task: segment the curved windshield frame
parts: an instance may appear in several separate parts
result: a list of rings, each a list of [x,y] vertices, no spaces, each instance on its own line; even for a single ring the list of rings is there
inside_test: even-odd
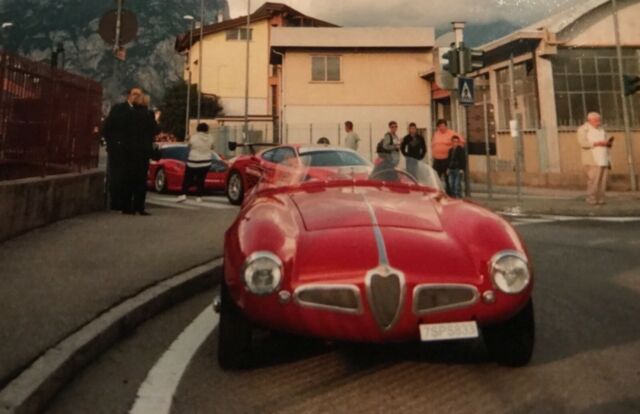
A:
[[[378,159],[374,165],[366,161],[357,165],[341,165],[337,166],[329,165],[316,165],[310,166],[303,163],[294,165],[288,164],[281,164],[270,170],[263,172],[255,191],[303,188],[310,186],[373,186],[435,192],[443,192],[443,186],[436,172],[424,162],[407,161],[403,158],[397,163]],[[313,153],[322,153],[322,151],[314,151]],[[308,153],[300,155],[301,159]]]

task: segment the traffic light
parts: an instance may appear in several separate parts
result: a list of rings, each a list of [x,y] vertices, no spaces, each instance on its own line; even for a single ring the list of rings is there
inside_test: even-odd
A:
[[[460,51],[461,58],[463,63],[462,68],[463,73],[466,74],[474,72],[481,69],[485,67],[484,60],[484,52],[479,50],[474,50],[469,48],[463,47]]]
[[[443,64],[442,66],[443,70],[449,73],[453,76],[457,76],[461,74],[460,69],[460,62],[458,48],[457,50],[453,44],[450,50],[443,54]]]
[[[638,76],[624,75],[624,92],[625,96],[629,96],[633,95],[637,92],[640,91],[640,77]]]

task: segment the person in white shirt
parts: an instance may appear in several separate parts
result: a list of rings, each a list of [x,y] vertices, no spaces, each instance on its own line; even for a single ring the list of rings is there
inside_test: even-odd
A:
[[[346,133],[345,142],[346,147],[352,150],[357,151],[359,146],[360,139],[357,133],[353,132],[354,125],[350,120],[345,123],[345,129]]]
[[[602,119],[599,113],[593,112],[588,114],[587,122],[578,129],[577,135],[579,144],[581,148],[581,159],[587,175],[587,196],[586,201],[591,205],[602,205],[606,204],[605,198],[608,180],[610,165],[610,150],[613,145],[613,138],[607,138],[606,132],[602,127]]]
[[[187,194],[190,187],[195,184],[197,187],[197,202],[202,202],[202,197],[204,193],[206,177],[212,164],[214,145],[214,139],[209,133],[209,126],[205,123],[200,123],[197,127],[197,133],[188,138],[189,152],[182,190],[182,194],[178,197],[177,202],[180,203],[187,200]]]

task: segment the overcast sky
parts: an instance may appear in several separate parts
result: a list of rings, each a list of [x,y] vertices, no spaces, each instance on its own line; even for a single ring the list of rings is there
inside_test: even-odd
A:
[[[454,20],[465,20],[470,23],[487,23],[498,20],[506,20],[518,25],[528,24],[546,16],[558,8],[580,0],[280,0],[305,14],[345,26],[366,26],[370,25],[381,26],[388,25],[423,26],[427,25],[441,28]],[[232,17],[246,15],[247,0],[228,0]],[[264,0],[252,0],[253,11],[262,4]]]

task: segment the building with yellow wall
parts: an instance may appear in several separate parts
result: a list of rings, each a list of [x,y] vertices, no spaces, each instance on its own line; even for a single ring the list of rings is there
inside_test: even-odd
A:
[[[291,143],[314,143],[320,137],[328,137],[332,144],[341,145],[344,121],[353,121],[355,129],[362,139],[359,152],[371,156],[377,143],[387,130],[388,122],[393,120],[399,123],[402,134],[410,122],[416,122],[420,128],[431,130],[431,104],[430,83],[420,75],[432,67],[432,50],[435,40],[434,28],[283,28],[272,29],[272,63],[281,67],[282,86],[281,91],[282,101],[280,107],[284,141]]]
[[[278,72],[270,63],[270,53],[271,33],[274,28],[283,26],[292,27],[330,27],[335,25],[305,15],[283,4],[277,3],[265,3],[251,15],[250,31],[246,27],[246,16],[205,26],[202,48],[204,53],[201,60],[199,53],[200,31],[195,29],[192,40],[189,32],[181,34],[176,40],[176,50],[190,57],[185,67],[185,80],[189,79],[190,69],[192,83],[198,85],[198,65],[202,64],[202,93],[218,96],[224,109],[224,116],[220,119],[220,123],[237,123],[244,117],[246,77],[246,39],[250,36],[249,116],[255,122],[279,124],[277,119],[278,95]]]

